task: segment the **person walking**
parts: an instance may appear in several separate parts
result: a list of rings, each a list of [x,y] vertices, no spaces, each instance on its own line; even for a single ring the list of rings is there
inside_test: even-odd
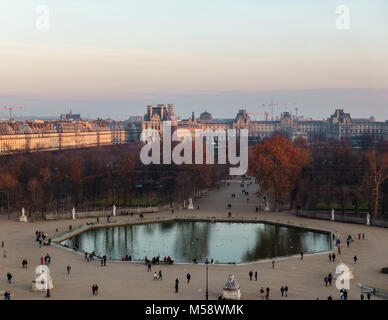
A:
[[[287,298],[288,296],[288,286],[286,285],[284,289],[285,295]]]
[[[274,270],[275,266],[275,260],[272,260],[272,267]]]
[[[334,252],[333,251],[332,257],[332,261],[335,262],[336,256]]]
[[[328,277],[329,286],[332,286],[332,280],[333,276],[332,276],[331,272],[329,272]]]
[[[179,285],[179,280],[180,279],[176,278],[175,283],[175,293],[178,293]]]
[[[159,275],[158,280],[162,280],[162,272],[163,271],[159,270]]]
[[[12,277],[13,277],[11,273],[8,272],[7,275],[7,279],[9,284],[11,284]]]
[[[43,255],[40,259],[42,266],[44,261]]]
[[[284,290],[285,290],[283,286],[280,288],[281,294],[282,298],[284,295]]]
[[[270,289],[268,286],[265,290],[266,292],[265,296],[265,300],[269,300]]]
[[[253,271],[251,270],[250,269],[249,276],[250,280],[252,280],[253,275]]]
[[[67,270],[67,274],[70,275],[71,267],[69,264],[66,268]]]
[[[360,297],[362,301],[363,299],[364,301],[364,294],[361,293]]]
[[[371,300],[371,295],[369,291],[367,294],[367,300]]]
[[[358,259],[357,256],[354,256],[353,261],[354,259],[354,263],[355,265]]]
[[[191,276],[189,272],[186,277],[187,279],[187,283],[189,283],[191,278]]]
[[[304,252],[302,250],[300,254],[301,256],[301,260],[303,260],[303,258]]]
[[[151,272],[151,265],[152,264],[148,263],[148,268],[147,272]]]
[[[331,263],[332,260],[332,256],[333,255],[329,254],[329,259]]]
[[[10,300],[11,299],[11,295],[9,291],[7,289],[4,293],[4,300]]]
[[[23,269],[26,268],[27,268],[27,260],[25,259],[23,259],[22,264]]]
[[[158,279],[156,270],[154,273],[153,280],[157,280]]]
[[[260,290],[259,293],[260,291],[260,296],[263,301],[264,299],[264,293],[265,291],[263,287],[262,286]]]
[[[326,287],[328,286],[328,278],[326,275],[324,278],[324,282]]]
[[[258,273],[259,272],[255,271],[255,276],[254,274],[255,278],[255,281],[257,281],[258,277]]]

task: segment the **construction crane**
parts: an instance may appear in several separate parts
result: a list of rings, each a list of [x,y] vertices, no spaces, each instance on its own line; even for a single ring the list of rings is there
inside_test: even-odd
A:
[[[9,112],[9,121],[12,121],[13,119],[13,117],[12,110],[17,109],[21,109],[24,107],[20,106],[13,107],[9,106],[5,106],[4,109],[7,109]]]
[[[270,104],[264,104],[261,106],[266,107],[271,107],[271,118],[273,122],[274,119],[274,107],[279,106],[279,104],[276,104],[271,102]]]
[[[253,117],[255,121],[257,120],[256,116],[260,116],[264,113],[262,112],[247,112],[248,115],[253,116]]]
[[[274,119],[274,107],[282,106],[286,108],[286,111],[288,111],[288,107],[294,108],[295,112],[295,118],[297,121],[298,115],[298,111],[299,109],[296,103],[295,102],[289,103],[291,102],[275,103],[272,102],[268,104],[262,104],[263,107],[271,107],[271,114],[272,122]]]

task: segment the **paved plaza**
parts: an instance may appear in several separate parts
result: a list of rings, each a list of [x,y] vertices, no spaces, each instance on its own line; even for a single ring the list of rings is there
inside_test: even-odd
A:
[[[337,233],[343,245],[342,255],[337,255],[336,262],[329,262],[328,253],[305,255],[302,261],[299,256],[275,259],[275,268],[272,268],[272,260],[236,265],[209,265],[209,299],[217,299],[221,294],[229,273],[235,273],[241,287],[242,299],[259,299],[259,288],[270,287],[270,299],[326,299],[330,294],[335,300],[340,298],[339,290],[334,287],[325,287],[323,279],[330,272],[334,274],[336,266],[341,262],[352,266],[354,275],[348,295],[348,299],[360,299],[360,289],[358,283],[388,290],[388,275],[381,273],[380,269],[388,265],[387,245],[388,241],[388,230],[377,227],[303,218],[287,212],[256,212],[257,198],[253,195],[256,185],[249,186],[250,201],[241,196],[240,181],[230,181],[229,186],[223,184],[220,189],[212,191],[193,204],[195,208],[199,205],[200,210],[183,210],[174,212],[174,216],[218,217],[227,218],[227,203],[232,203],[232,218],[258,219],[319,229]],[[205,264],[181,264],[152,266],[152,272],[147,272],[146,264],[131,262],[108,262],[106,267],[101,267],[99,259],[87,263],[82,254],[53,245],[40,247],[35,240],[35,230],[47,232],[52,239],[58,228],[58,233],[65,232],[70,224],[75,228],[88,222],[95,222],[95,218],[70,220],[29,222],[25,223],[10,221],[5,216],[0,219],[0,240],[5,242],[6,259],[0,254],[0,291],[9,290],[13,299],[45,299],[45,292],[31,292],[31,286],[36,266],[40,264],[40,257],[49,253],[52,261],[50,268],[55,288],[51,291],[51,299],[186,299],[205,299]],[[117,216],[112,218],[112,222],[129,223],[137,220],[139,216]],[[159,217],[171,218],[171,211],[144,215],[149,220]],[[162,269],[163,281],[153,281],[153,272]],[[258,282],[249,280],[249,270],[258,271]],[[288,298],[281,297],[280,287],[287,285],[289,289]],[[99,287],[99,295],[93,297],[91,287],[95,282]],[[350,234],[356,240],[346,248],[346,237]],[[176,277],[180,279],[179,293],[175,293],[174,285]],[[22,269],[22,259],[28,259],[28,269]],[[13,276],[12,283],[8,284],[6,275],[9,271]],[[365,233],[365,240],[357,240],[357,233]],[[191,275],[191,282],[186,284],[186,275],[189,271]],[[66,265],[71,265],[71,275],[67,274]],[[358,258],[357,265],[352,262],[355,254]],[[237,194],[235,199],[230,198],[232,193]]]

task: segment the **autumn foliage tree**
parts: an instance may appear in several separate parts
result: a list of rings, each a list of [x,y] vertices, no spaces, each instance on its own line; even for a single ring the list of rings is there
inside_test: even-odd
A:
[[[282,134],[276,134],[268,139],[260,141],[254,145],[250,152],[249,165],[249,174],[255,177],[256,181],[260,186],[259,197],[268,194],[273,200],[275,210],[280,210],[280,205],[282,201],[289,201],[291,192],[300,178],[303,169],[310,164],[310,152],[306,144],[304,144],[299,140],[294,144]]]

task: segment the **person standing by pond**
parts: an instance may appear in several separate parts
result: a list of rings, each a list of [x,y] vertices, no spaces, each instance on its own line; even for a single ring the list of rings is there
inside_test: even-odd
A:
[[[175,293],[178,293],[179,285],[179,280],[180,279],[176,278],[175,283]]]

